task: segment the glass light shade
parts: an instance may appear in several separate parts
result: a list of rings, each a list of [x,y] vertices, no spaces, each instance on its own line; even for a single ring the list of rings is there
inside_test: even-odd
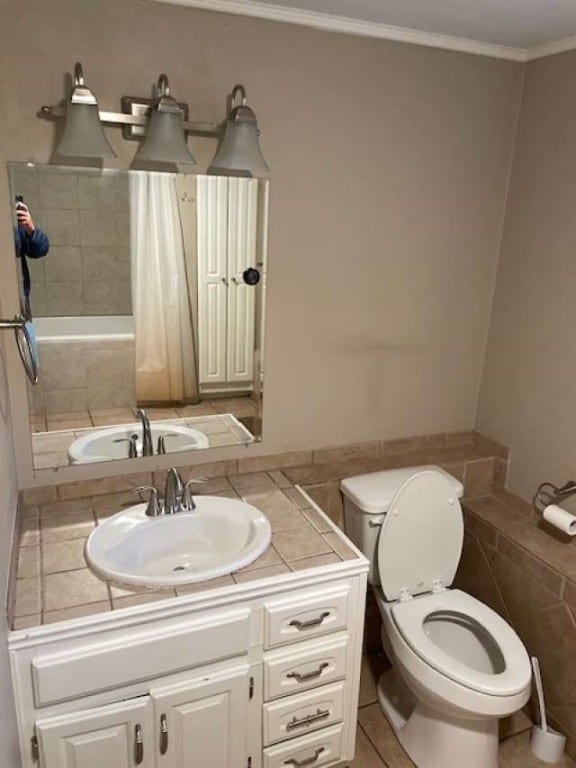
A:
[[[196,164],[196,160],[187,147],[186,138],[183,127],[182,114],[180,110],[159,111],[155,108],[152,112],[146,139],[137,152],[134,158],[135,163],[145,162],[179,164]]]
[[[260,146],[256,121],[244,121],[238,122],[230,118],[226,123],[225,133],[221,145],[207,171],[211,175],[227,175],[234,174],[252,177],[265,177],[271,171],[263,156]]]
[[[64,157],[97,158],[112,158],[117,157],[105,135],[99,117],[97,104],[69,102],[68,106],[64,131],[61,139],[54,153]]]

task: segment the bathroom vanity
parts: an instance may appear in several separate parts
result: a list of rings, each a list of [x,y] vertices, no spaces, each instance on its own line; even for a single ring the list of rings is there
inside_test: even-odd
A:
[[[309,499],[326,538],[335,543],[332,557],[316,558],[316,567],[296,568],[274,575],[269,567],[253,573],[251,580],[221,585],[221,581],[155,602],[11,632],[9,643],[24,768],[154,768],[190,768],[203,765],[212,768],[298,768],[336,765],[353,757],[355,740],[366,583],[367,561]]]

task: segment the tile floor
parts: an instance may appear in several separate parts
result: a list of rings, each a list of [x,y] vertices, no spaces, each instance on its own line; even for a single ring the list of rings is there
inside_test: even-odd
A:
[[[136,408],[126,407],[64,413],[45,414],[32,415],[32,426],[33,432],[39,432],[69,429],[78,429],[133,422],[135,418]],[[150,421],[213,415],[221,413],[231,413],[238,418],[255,418],[257,414],[257,406],[250,397],[232,397],[209,400],[204,400],[196,405],[185,406],[180,408],[146,408]]]
[[[372,655],[363,657],[359,705],[357,738],[355,759],[346,765],[346,768],[415,768],[413,763],[403,750],[377,703],[376,686],[379,675],[387,668],[387,662],[381,657]],[[522,713],[513,723],[510,736],[501,741],[500,754],[501,768],[543,768],[550,765],[539,760],[531,753],[529,728],[531,723]],[[564,755],[563,761],[555,764],[558,768],[576,768],[576,762]],[[445,768],[466,768],[465,763],[458,762]]]

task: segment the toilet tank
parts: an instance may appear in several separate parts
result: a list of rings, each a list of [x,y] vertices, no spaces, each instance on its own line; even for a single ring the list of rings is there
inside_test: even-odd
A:
[[[452,486],[456,495],[461,499],[463,492],[463,484],[440,467],[432,465],[421,466],[381,471],[343,479],[340,485],[343,496],[345,533],[364,554],[370,562],[368,581],[375,586],[380,584],[377,564],[378,560],[377,552],[378,540],[382,523],[392,501],[400,487],[413,475],[428,470],[434,470],[445,476]]]

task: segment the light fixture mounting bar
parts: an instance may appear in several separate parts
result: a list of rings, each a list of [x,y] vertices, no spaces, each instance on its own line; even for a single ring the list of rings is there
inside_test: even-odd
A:
[[[99,111],[99,119],[104,125],[122,126],[130,131],[131,127],[138,128],[146,128],[149,122],[149,114],[150,106],[148,102],[142,99],[132,99],[134,105],[141,104],[144,108],[140,114],[132,114],[103,111]],[[185,132],[196,135],[218,137],[221,132],[221,125],[216,123],[184,120],[183,127]],[[50,119],[57,119],[66,117],[66,106],[42,106],[38,114],[41,118]],[[138,133],[134,131],[130,138],[143,138],[144,134],[140,129]]]

